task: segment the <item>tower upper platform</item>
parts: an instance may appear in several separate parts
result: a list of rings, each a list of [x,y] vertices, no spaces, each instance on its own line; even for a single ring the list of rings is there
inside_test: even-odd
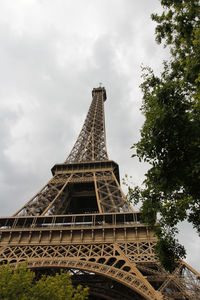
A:
[[[92,97],[97,93],[102,93],[103,94],[103,98],[105,102],[107,98],[107,97],[105,88],[103,87],[99,87],[97,88],[93,88],[92,93]]]

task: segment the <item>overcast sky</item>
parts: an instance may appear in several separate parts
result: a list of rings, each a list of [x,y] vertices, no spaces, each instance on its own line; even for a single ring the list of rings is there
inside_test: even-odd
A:
[[[98,87],[101,81],[107,92],[105,108],[107,143],[109,158],[120,164],[121,178],[126,174],[133,176],[133,181],[136,185],[142,183],[147,166],[139,164],[136,159],[131,158],[131,145],[139,139],[141,127],[144,119],[140,111],[142,96],[139,86],[141,82],[141,64],[149,65],[158,73],[161,69],[161,61],[169,55],[162,47],[157,45],[154,40],[154,33],[155,25],[151,20],[150,16],[152,12],[159,12],[161,8],[158,0],[67,0],[0,0],[0,163],[0,216],[10,216],[16,211],[38,191],[51,177],[50,169],[56,163],[62,163],[68,155],[81,129],[91,101],[91,92],[94,87]],[[200,244],[199,240],[190,226],[184,224],[181,228],[181,241],[185,242],[188,253],[187,261],[199,270],[199,258]]]

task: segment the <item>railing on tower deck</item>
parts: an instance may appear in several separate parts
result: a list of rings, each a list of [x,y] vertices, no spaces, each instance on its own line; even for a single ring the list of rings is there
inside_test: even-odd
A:
[[[79,227],[77,226],[86,227],[91,227],[95,226],[106,227],[110,227],[114,226],[118,227],[138,225],[139,226],[146,226],[141,220],[141,213],[137,212],[132,213],[121,213],[87,214],[58,215],[46,216],[24,216],[14,217],[0,218],[0,230],[7,230],[16,229],[20,228],[25,230],[28,228],[33,228],[72,227]]]

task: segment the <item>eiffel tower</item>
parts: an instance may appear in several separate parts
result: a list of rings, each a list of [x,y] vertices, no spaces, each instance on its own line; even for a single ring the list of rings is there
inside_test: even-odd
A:
[[[108,159],[106,147],[104,112],[104,103],[106,99],[106,91],[104,87],[93,88],[92,95],[92,102],[80,134],[71,152],[65,162],[54,166],[51,171],[53,175],[50,181],[29,201],[11,217],[0,218],[0,263],[9,263],[14,266],[19,263],[26,261],[28,267],[39,273],[53,274],[61,269],[68,270],[72,275],[72,282],[90,286],[90,294],[89,299],[125,300],[142,299],[200,299],[199,279],[200,275],[183,261],[179,262],[173,274],[170,274],[162,268],[154,254],[156,239],[153,232],[147,225],[142,223],[140,213],[133,210],[120,187],[119,169],[117,163]]]

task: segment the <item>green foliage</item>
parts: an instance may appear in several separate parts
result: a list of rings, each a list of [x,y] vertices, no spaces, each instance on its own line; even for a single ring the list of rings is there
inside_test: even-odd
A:
[[[200,54],[199,50],[200,46],[200,6],[199,1],[191,0],[181,0],[177,1],[173,0],[161,0],[161,3],[164,9],[162,15],[152,14],[152,19],[158,23],[156,30],[156,42],[161,43],[164,39],[165,43],[165,47],[169,46],[171,51],[172,57],[170,64],[172,69],[171,75],[175,78],[184,81],[182,82],[189,94],[195,97],[199,100],[200,82]]]
[[[169,46],[171,51],[171,57],[169,61],[163,63],[163,70],[160,76],[156,76],[151,68],[143,68],[143,82],[141,86],[143,94],[143,104],[141,109],[145,117],[145,121],[142,128],[140,140],[133,146],[136,155],[141,160],[147,161],[151,166],[146,175],[145,188],[135,190],[137,200],[142,202],[142,210],[145,221],[152,225],[159,213],[162,229],[159,235],[160,241],[157,248],[162,252],[162,264],[168,266],[164,261],[164,251],[167,260],[169,253],[165,250],[168,244],[170,253],[174,253],[174,262],[177,257],[184,257],[185,253],[177,241],[174,234],[169,235],[168,227],[174,230],[179,222],[185,220],[189,221],[200,234],[200,111],[200,6],[199,1],[185,0],[161,0],[164,11],[160,17],[156,14],[152,15],[152,19],[157,22],[156,33],[156,40],[159,44],[164,40],[165,46]]]
[[[61,273],[54,276],[43,276],[37,281],[35,281],[35,273],[27,268],[25,264],[23,265],[19,265],[15,270],[11,269],[10,265],[2,265],[0,268],[0,299],[9,300],[17,299],[22,300],[72,300],[83,300],[88,299],[88,288],[84,288],[80,285],[75,288],[73,287],[71,279],[69,273]]]
[[[184,247],[178,243],[178,241],[175,237],[174,232],[170,230],[170,232],[163,232],[163,229],[161,230],[159,235],[159,229],[161,228],[157,228],[157,232],[159,239],[157,243],[155,248],[155,252],[164,268],[171,272],[173,272],[175,267],[176,267],[177,261],[179,257],[185,257],[186,252],[185,251]]]
[[[18,266],[18,268],[13,272],[9,265],[2,265],[0,268],[0,299],[10,300],[14,299],[19,300],[33,299],[31,294],[33,281],[35,274],[29,270],[26,270],[25,266]]]

